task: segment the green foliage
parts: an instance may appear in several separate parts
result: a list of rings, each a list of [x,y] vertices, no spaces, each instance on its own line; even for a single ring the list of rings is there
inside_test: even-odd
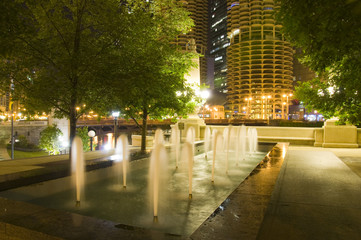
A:
[[[36,145],[33,144],[28,142],[27,138],[23,135],[19,135],[17,138],[18,141],[15,142],[15,148],[27,149],[32,150],[36,150],[38,149]]]
[[[88,127],[84,126],[86,127],[81,128],[77,128],[77,137],[78,135],[81,139],[83,144],[83,151],[85,152],[90,150],[90,140],[88,134]]]
[[[130,18],[132,22],[137,22],[129,36],[133,41],[124,47],[128,50],[123,55],[128,61],[123,68],[125,76],[121,77],[113,82],[114,86],[111,89],[115,98],[110,99],[110,103],[115,103],[114,109],[119,108],[129,117],[136,119],[141,119],[144,115],[139,113],[147,112],[151,118],[161,118],[167,115],[173,116],[173,114],[184,115],[189,112],[194,108],[194,104],[190,103],[193,95],[193,90],[185,82],[184,76],[193,64],[192,59],[197,54],[182,51],[171,43],[177,36],[190,30],[192,23],[187,11],[175,1],[170,1],[158,0],[153,2],[146,8],[143,1],[138,2],[132,6]],[[183,93],[178,96],[177,93]]]
[[[162,117],[171,118],[175,116],[183,116],[193,111],[196,103],[192,101],[194,94],[193,89],[186,82],[184,77],[192,66],[194,66],[192,59],[199,56],[195,53],[185,52],[172,43],[179,35],[189,31],[193,24],[188,13],[179,1],[169,0],[157,0],[146,3],[143,1],[135,1],[130,8],[130,13],[129,18],[131,22],[136,22],[128,36],[132,41],[123,46],[128,50],[122,54],[128,62],[121,68],[123,70],[119,76],[114,78],[113,85],[108,91],[113,91],[109,96],[113,96],[108,100],[110,108],[106,110],[119,109],[124,117],[143,121],[142,138],[144,139],[145,135],[147,119],[161,119]],[[145,142],[142,141],[142,149],[145,149]]]
[[[55,124],[51,126],[49,126],[43,130],[40,134],[40,138],[39,145],[40,148],[45,150],[46,151],[51,155],[55,155],[60,153],[61,147],[61,142],[59,138],[63,135],[60,129]]]
[[[296,46],[303,50],[303,54],[299,57],[302,62],[318,73],[319,77],[308,83],[302,83],[296,90],[296,96],[300,99],[310,108],[317,109],[327,118],[334,116],[338,116],[341,122],[349,122],[355,124],[361,123],[361,87],[360,83],[361,79],[361,1],[353,0],[338,0],[330,1],[326,0],[310,1],[286,0],[278,0],[280,6],[277,16],[277,20],[281,22],[286,38]]]
[[[52,112],[57,117],[65,117],[70,119],[70,134],[72,139],[75,134],[76,121],[82,114],[102,103],[103,95],[107,88],[106,81],[112,81],[113,73],[119,70],[126,60],[121,55],[124,48],[122,46],[124,41],[131,41],[127,37],[127,32],[131,30],[132,25],[128,20],[128,12],[127,7],[114,0],[98,1],[88,1],[84,0],[74,1],[37,1],[26,0],[22,1],[0,1],[0,11],[5,15],[0,17],[3,21],[0,28],[4,34],[0,35],[0,52],[2,59],[0,63],[0,86],[8,91],[11,83],[14,87],[12,93],[13,99],[20,99],[25,108],[34,113],[39,112]],[[87,105],[79,111],[74,110],[78,106],[82,106]]]
[[[14,153],[14,159],[20,159],[29,158],[38,157],[47,156],[48,154],[47,152],[43,151],[21,151],[15,150]],[[10,157],[11,155],[11,148],[9,149],[8,147],[8,153]]]
[[[70,140],[75,136],[77,118],[91,109],[101,113],[109,110],[108,104],[113,103],[116,108],[129,109],[129,115],[135,118],[139,117],[139,112],[151,112],[153,117],[160,117],[167,113],[177,112],[182,115],[190,111],[195,105],[188,102],[191,98],[191,89],[185,84],[184,75],[192,64],[191,59],[195,54],[185,53],[170,43],[180,34],[189,31],[192,25],[189,13],[183,9],[179,0],[156,0],[152,1],[130,0],[120,3],[114,0],[94,1],[81,0],[77,1],[64,1],[56,0],[48,1],[0,1],[1,34],[0,39],[0,86],[7,91],[13,83],[12,95],[14,99],[19,99],[30,112],[52,112],[57,117],[67,117],[70,121]],[[75,107],[86,105],[77,112]],[[175,92],[181,92],[182,96],[178,97]]]

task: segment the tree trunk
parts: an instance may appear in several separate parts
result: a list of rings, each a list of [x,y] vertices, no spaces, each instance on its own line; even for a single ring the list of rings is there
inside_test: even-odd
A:
[[[73,105],[72,103],[70,109],[70,114],[69,118],[70,126],[69,143],[69,158],[71,161],[71,155],[72,143],[76,134],[77,115],[77,109],[76,111],[75,100]]]
[[[146,141],[147,125],[147,118],[148,114],[147,109],[144,109],[143,111],[142,126],[142,130],[141,147],[141,152],[143,152],[143,154],[146,150]]]

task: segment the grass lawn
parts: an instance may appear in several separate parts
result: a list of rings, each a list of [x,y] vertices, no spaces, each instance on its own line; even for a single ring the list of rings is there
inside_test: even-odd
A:
[[[44,151],[34,152],[27,152],[15,150],[14,153],[14,158],[17,159],[26,158],[30,158],[44,156],[48,156],[48,153]],[[11,156],[11,149],[7,149],[9,156]]]

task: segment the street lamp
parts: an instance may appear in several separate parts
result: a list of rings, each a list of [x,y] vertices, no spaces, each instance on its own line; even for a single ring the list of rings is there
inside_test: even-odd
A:
[[[205,105],[207,100],[210,96],[211,94],[209,90],[207,89],[203,89],[202,91],[201,89],[200,95],[203,101],[204,101],[203,105],[203,109],[202,113],[203,111],[202,115],[203,119],[205,119],[204,112],[205,109],[204,109],[206,105]]]
[[[271,97],[269,94],[266,99],[266,111],[267,123],[269,126],[270,115],[268,109],[268,100],[272,98]]]
[[[286,102],[283,102],[282,109],[282,118],[286,119],[284,118],[286,118],[284,111],[284,108],[286,104]]]
[[[252,101],[252,97],[248,97],[250,98],[245,98],[245,99],[247,102],[247,118],[250,118],[250,111],[251,113],[250,108],[250,101]]]
[[[88,132],[88,136],[90,137],[90,151],[93,151],[93,138],[96,134],[95,135],[95,131],[91,130]]]
[[[117,135],[116,137],[117,131],[116,131],[117,129],[117,118],[119,117],[120,113],[119,111],[114,111],[113,110],[112,115],[114,119],[114,148],[116,147],[117,139]]]
[[[293,96],[293,94],[291,93],[289,94],[284,94],[283,97],[286,97],[286,102],[287,106],[285,119],[286,118],[288,121],[289,111],[289,99],[288,98]]]
[[[13,112],[14,103],[11,103],[10,107],[11,113],[11,159],[14,160],[14,146],[15,142],[14,129],[14,110]]]
[[[267,99],[265,96],[262,96],[262,104],[261,102],[262,106],[261,104],[262,108],[262,119],[265,119],[266,117],[265,111],[265,107],[267,108],[267,104],[266,106],[264,104],[264,100]]]

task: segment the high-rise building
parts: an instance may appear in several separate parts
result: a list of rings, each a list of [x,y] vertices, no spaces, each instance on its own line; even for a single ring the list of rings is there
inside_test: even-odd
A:
[[[194,26],[191,31],[187,34],[178,36],[177,40],[177,44],[183,47],[183,49],[189,50],[187,49],[191,46],[191,42],[192,38],[195,41],[197,54],[198,53],[202,55],[199,60],[200,76],[200,83],[207,83],[207,63],[205,55],[206,55],[207,44],[208,26],[208,0],[180,0],[184,5],[187,10],[191,13],[190,16],[194,22]]]
[[[213,67],[214,65],[213,73],[214,89],[215,89],[221,92],[226,92],[227,88],[226,82],[227,76],[227,68],[226,49],[229,45],[229,40],[227,37],[227,2],[224,0],[210,0],[209,3],[209,54],[211,58],[214,62]]]
[[[9,111],[9,92],[5,93],[1,93],[1,90],[0,92],[0,116],[6,112]]]
[[[257,119],[267,119],[288,118],[288,109],[293,91],[293,78],[292,74],[293,60],[293,50],[291,46],[284,38],[281,32],[281,25],[276,24],[272,14],[277,7],[273,0],[240,0],[240,1],[227,1],[227,28],[230,45],[227,50],[227,67],[228,71],[227,78],[227,107],[228,117],[241,117]]]

